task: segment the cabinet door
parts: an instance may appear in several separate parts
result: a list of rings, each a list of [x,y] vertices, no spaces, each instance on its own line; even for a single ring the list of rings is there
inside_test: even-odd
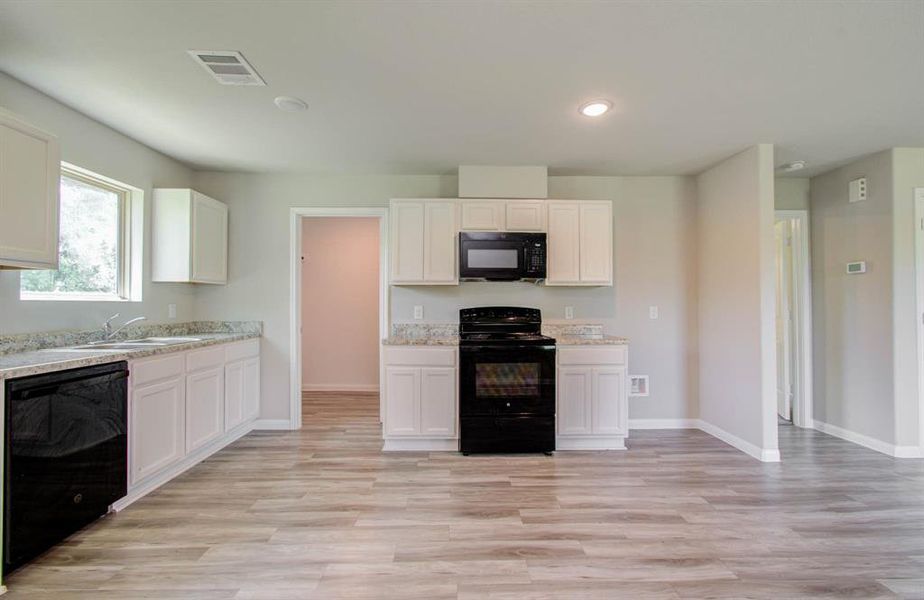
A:
[[[391,280],[396,283],[407,282],[422,282],[424,274],[424,202],[393,201],[390,210],[390,253],[391,257],[390,276]]]
[[[224,420],[223,416],[224,400],[224,367],[218,367],[186,375],[186,453],[192,452],[220,436],[223,431]]]
[[[462,200],[461,205],[461,230],[489,231],[504,231],[504,202],[493,200]]]
[[[455,202],[430,201],[425,203],[425,236],[424,259],[424,280],[428,283],[457,283],[456,266],[457,254],[457,221],[456,217],[457,207]]]
[[[581,202],[580,209],[580,279],[582,283],[597,283],[607,285],[612,284],[612,219],[611,204],[607,202]]]
[[[421,369],[406,367],[386,367],[385,371],[386,383],[386,402],[385,431],[386,435],[412,435],[419,432],[420,381]]]
[[[244,365],[243,361],[236,361],[225,366],[224,400],[225,401],[224,412],[224,431],[229,431],[243,422],[244,418]]]
[[[421,373],[420,414],[420,433],[424,435],[455,436],[457,413],[456,406],[456,377],[454,368],[422,368]]]
[[[580,202],[548,202],[547,268],[547,285],[580,283]]]
[[[130,481],[132,485],[170,466],[185,455],[184,433],[185,415],[185,392],[184,381],[181,376],[171,379],[147,385],[140,386],[132,390],[130,409],[131,420],[130,443],[131,448],[130,471]]]
[[[545,216],[546,210],[544,201],[508,201],[506,204],[506,230],[517,232],[538,232],[545,231]]]
[[[220,202],[196,192],[192,192],[191,240],[191,281],[201,283],[227,283],[227,238],[228,216],[227,206]]]
[[[59,208],[60,162],[57,140],[52,136],[11,117],[0,114],[0,267],[56,269],[58,261],[58,218]]]
[[[623,435],[627,434],[627,382],[626,367],[597,367],[592,369],[593,423],[593,433],[600,434]]]
[[[592,433],[592,384],[591,369],[587,367],[559,367],[557,381],[558,402],[557,407],[557,426],[559,435],[580,435]]]
[[[251,420],[258,416],[260,408],[260,357],[253,357],[243,361],[243,420]]]

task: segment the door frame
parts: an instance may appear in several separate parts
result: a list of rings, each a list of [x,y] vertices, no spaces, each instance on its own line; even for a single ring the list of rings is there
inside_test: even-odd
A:
[[[794,425],[804,428],[814,428],[813,413],[812,307],[812,285],[809,219],[809,211],[804,209],[797,210],[775,210],[775,221],[786,220],[792,223],[792,235],[793,271],[792,292],[794,297],[792,350],[794,370],[791,375],[794,381],[793,408],[792,413]]]
[[[290,392],[289,429],[296,430],[302,427],[302,337],[301,333],[302,279],[301,259],[302,251],[302,219],[324,217],[354,217],[379,218],[379,339],[384,339],[390,330],[389,311],[387,243],[388,221],[388,207],[291,207],[290,212]]]
[[[917,362],[919,403],[918,408],[919,425],[918,442],[922,456],[924,456],[924,188],[914,188],[915,247],[916,308],[917,348],[918,358]]]

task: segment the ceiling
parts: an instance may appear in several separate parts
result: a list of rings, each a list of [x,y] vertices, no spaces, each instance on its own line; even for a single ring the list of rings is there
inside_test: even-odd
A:
[[[554,174],[692,174],[755,142],[776,143],[778,164],[801,158],[810,166],[798,176],[822,171],[854,157],[893,146],[924,146],[924,1],[710,2],[506,2],[492,1],[388,2],[156,1],[0,1],[0,70],[154,148],[198,168],[218,170],[438,174],[453,172],[458,164],[546,164]],[[189,50],[240,50],[267,82],[268,87],[222,87],[186,54]],[[612,99],[616,110],[594,121],[577,113],[579,103],[597,97]],[[274,96],[296,96],[309,103],[309,111],[286,114],[273,106]]]

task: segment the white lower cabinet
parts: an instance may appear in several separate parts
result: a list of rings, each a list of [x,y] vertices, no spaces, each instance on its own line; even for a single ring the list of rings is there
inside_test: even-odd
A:
[[[133,485],[160,471],[185,456],[185,384],[183,376],[179,375],[159,382],[140,386],[132,390],[130,409],[130,439],[131,459],[129,483]]]
[[[129,413],[129,495],[115,505],[118,509],[126,506],[249,431],[259,411],[260,393],[260,345],[259,338],[130,361]]]
[[[190,453],[218,438],[224,432],[224,367],[216,367],[187,375],[186,382],[186,452]]]
[[[417,346],[386,346],[383,353],[384,361],[384,450],[454,450],[458,448],[457,423],[458,419],[457,398],[458,381],[457,370],[457,350],[453,348]]]
[[[576,346],[558,348],[557,387],[557,449],[623,449],[628,435],[628,400],[627,377],[628,351],[625,346]]]

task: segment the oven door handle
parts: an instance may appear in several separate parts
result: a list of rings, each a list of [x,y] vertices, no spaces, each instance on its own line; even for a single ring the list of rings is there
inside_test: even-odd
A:
[[[538,350],[555,350],[557,346],[553,345],[507,345],[503,346],[460,346],[460,350],[463,352],[472,352],[493,351],[514,349],[519,350],[529,350],[533,349]]]

